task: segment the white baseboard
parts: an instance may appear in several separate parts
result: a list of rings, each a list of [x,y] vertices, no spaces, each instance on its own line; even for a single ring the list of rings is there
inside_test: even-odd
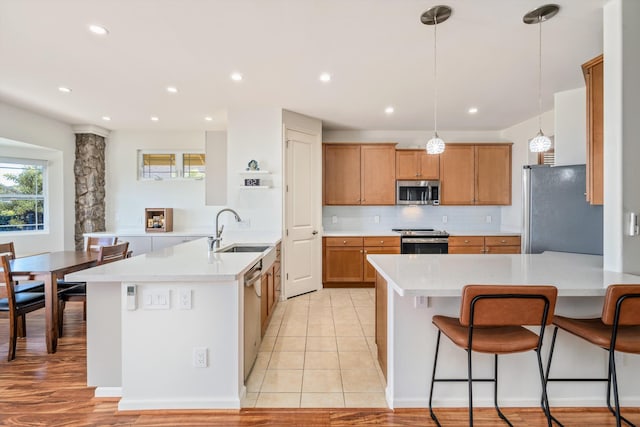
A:
[[[570,398],[550,399],[550,404],[551,408],[556,407],[605,407],[606,403],[604,393],[602,397],[580,398]],[[428,408],[428,398],[408,398],[392,399],[392,397],[387,395],[387,402],[392,409],[399,408]],[[499,405],[502,407],[540,407],[540,399],[504,399],[499,399]],[[468,406],[468,400],[456,398],[443,400],[434,398],[433,407],[450,408],[463,408]],[[476,398],[474,392],[474,407],[493,407],[493,398]],[[635,397],[633,398],[621,399],[620,403],[622,407],[636,407],[640,406],[640,398]]]
[[[118,410],[123,411],[136,410],[187,410],[210,409],[240,409],[240,400],[236,398],[222,399],[199,399],[167,400],[133,399],[121,398],[118,404]]]
[[[122,397],[122,387],[96,387],[94,393],[94,397],[99,398],[105,398]]]

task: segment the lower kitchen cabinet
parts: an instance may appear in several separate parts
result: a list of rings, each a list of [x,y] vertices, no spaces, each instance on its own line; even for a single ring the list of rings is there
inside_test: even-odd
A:
[[[375,270],[366,260],[366,254],[400,254],[400,238],[387,236],[365,237],[349,236],[351,237],[324,237],[323,242],[323,283],[325,287],[356,286],[371,286],[375,281]]]
[[[449,236],[448,251],[449,254],[519,254],[521,251],[521,239],[519,235],[503,235],[499,236]]]
[[[387,296],[388,286],[386,281],[380,274],[376,272],[375,285],[375,340],[377,348],[377,357],[380,367],[385,379],[387,379]]]
[[[261,279],[261,333],[263,336],[265,332],[271,317],[275,309],[281,293],[281,253],[281,245],[279,242],[276,248],[276,259],[273,264],[263,271]]]

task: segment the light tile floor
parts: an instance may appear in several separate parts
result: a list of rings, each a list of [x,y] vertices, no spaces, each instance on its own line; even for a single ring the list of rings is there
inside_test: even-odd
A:
[[[242,403],[243,407],[297,408],[344,407],[387,407],[384,395],[385,381],[376,358],[374,288],[360,289],[325,289],[290,299],[279,303],[264,336],[256,362],[247,382],[247,395]]]

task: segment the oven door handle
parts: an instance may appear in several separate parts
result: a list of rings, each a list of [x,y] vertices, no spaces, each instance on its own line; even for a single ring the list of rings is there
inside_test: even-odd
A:
[[[402,243],[448,243],[448,238],[444,237],[446,238],[402,238]]]

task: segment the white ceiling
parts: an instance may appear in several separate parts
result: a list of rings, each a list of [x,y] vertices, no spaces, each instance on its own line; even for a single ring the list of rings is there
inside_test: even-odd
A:
[[[545,3],[539,0],[101,0],[0,0],[0,100],[74,124],[92,124],[111,129],[225,129],[227,108],[258,106],[280,107],[322,119],[325,129],[432,130],[433,126],[433,27],[420,24],[420,14],[437,3],[452,6],[452,18],[438,26],[438,128],[444,130],[499,130],[537,115],[538,26],[522,24],[523,14]],[[580,65],[602,51],[602,6],[606,0],[555,0],[562,8],[557,16],[543,25],[543,109],[553,109],[553,93],[584,86]],[[101,24],[111,32],[104,38],[88,32],[88,24]],[[318,75],[326,71],[333,75],[331,83],[320,83]],[[232,82],[229,77],[235,70],[245,75],[242,82]],[[58,92],[59,85],[72,88],[70,95]],[[165,92],[169,85],[179,88],[177,95]],[[383,109],[394,105],[395,113],[387,117]],[[480,111],[472,116],[465,111],[473,105]],[[159,116],[159,122],[150,122],[151,115]],[[111,122],[102,121],[101,116],[111,116]]]

